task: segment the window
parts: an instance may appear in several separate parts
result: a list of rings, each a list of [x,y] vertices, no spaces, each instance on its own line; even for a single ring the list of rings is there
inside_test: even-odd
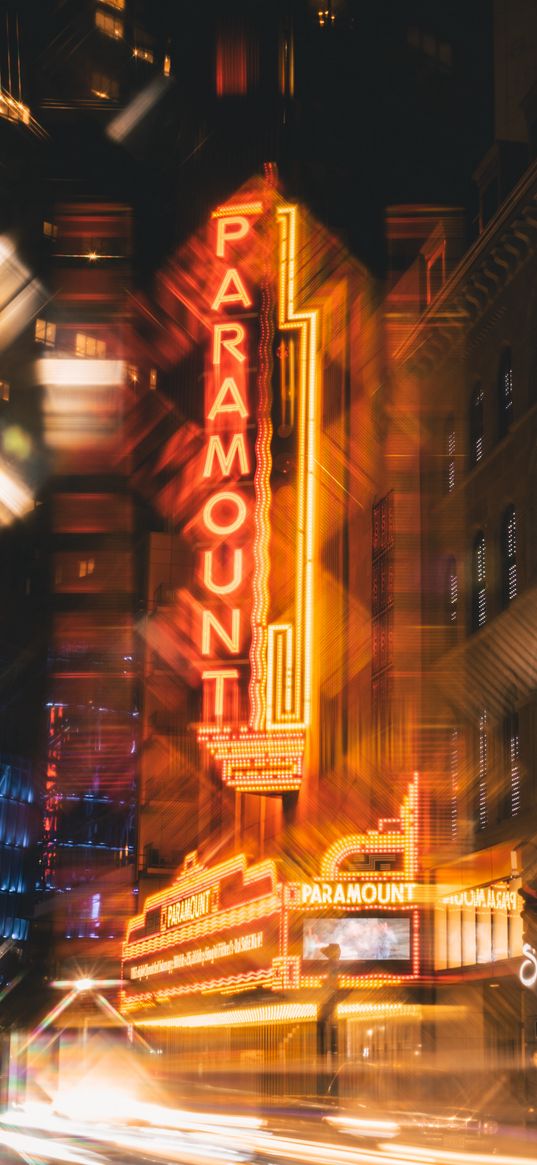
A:
[[[119,95],[119,86],[118,81],[102,73],[93,73],[91,83],[91,91],[93,95],[103,100],[117,99]]]
[[[518,712],[513,710],[505,717],[503,728],[505,767],[508,775],[509,787],[507,795],[503,802],[503,816],[508,815],[513,817],[519,814],[521,799],[521,782],[519,736],[519,721]]]
[[[122,20],[111,15],[101,10],[97,10],[95,16],[95,24],[98,29],[106,35],[115,39],[119,39],[123,38],[124,32],[124,24]]]
[[[171,70],[171,60],[170,55],[166,54],[163,61],[163,75],[167,77],[170,76]]]
[[[57,226],[48,220],[43,220],[43,235],[49,238],[56,239],[58,234],[58,230]]]
[[[158,378],[157,369],[151,367],[149,375],[149,388],[153,390],[157,388]]]
[[[509,430],[513,422],[513,380],[511,354],[511,349],[507,347],[503,352],[500,360],[498,376],[499,429],[500,438],[505,436]]]
[[[456,560],[453,556],[448,559],[446,585],[446,608],[447,622],[451,625],[456,624],[457,620],[458,592],[458,584]]]
[[[139,375],[137,366],[133,364],[127,364],[127,378],[129,383],[134,385],[134,384],[138,383]]]
[[[95,567],[95,560],[92,558],[84,560],[79,560],[78,569],[78,577],[83,578],[87,577],[93,574]]]
[[[49,347],[53,347],[56,339],[56,324],[37,317],[35,324],[34,336],[36,342],[41,343]]]
[[[514,506],[509,506],[504,516],[502,530],[502,565],[503,602],[506,607],[517,596],[517,556],[516,533],[516,512]]]
[[[8,402],[10,398],[10,383],[4,380],[0,380],[0,399],[5,402]]]
[[[141,60],[148,63],[154,63],[154,55],[153,51],[147,48],[139,47],[135,47],[132,51],[132,56],[137,59]]]
[[[106,355],[106,342],[84,333],[76,333],[75,344],[75,356],[82,358],[104,358]]]
[[[451,835],[454,840],[457,837],[458,827],[458,794],[460,763],[460,732],[458,727],[452,727],[450,731],[449,740],[449,763],[450,785],[450,813]]]
[[[455,459],[456,447],[456,437],[454,416],[450,416],[447,420],[446,425],[445,445],[446,467],[446,488],[448,493],[452,492],[455,487],[456,481]]]
[[[478,752],[478,771],[479,775],[478,790],[478,807],[477,805],[478,828],[481,830],[487,828],[488,818],[488,733],[487,713],[485,709],[480,712],[479,723]]]
[[[215,76],[216,93],[218,97],[244,95],[256,85],[258,73],[258,47],[250,36],[243,29],[231,30],[227,28],[219,32],[216,45]]]
[[[482,459],[484,451],[484,392],[481,385],[477,384],[474,389],[472,396],[470,410],[470,461],[472,468]]]
[[[486,547],[484,534],[480,531],[474,541],[472,560],[472,630],[477,631],[486,623],[487,615],[486,582]]]

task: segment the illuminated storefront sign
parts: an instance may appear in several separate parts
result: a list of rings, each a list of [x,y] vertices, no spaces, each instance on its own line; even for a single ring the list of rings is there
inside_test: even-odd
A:
[[[521,903],[516,884],[508,880],[475,887],[470,887],[447,894],[438,894],[435,910],[435,970],[442,970],[493,963],[510,958],[517,958],[522,952],[522,930]]]
[[[414,885],[410,883],[398,883],[383,881],[356,881],[331,883],[323,882],[302,883],[300,888],[301,904],[305,907],[319,905],[328,906],[333,905],[340,906],[404,905],[414,901]]]
[[[462,890],[444,897],[442,900],[445,905],[463,908],[488,909],[516,912],[520,905],[517,891],[507,888],[490,885]]]
[[[530,944],[524,943],[522,948],[522,952],[525,957],[524,958],[519,969],[519,977],[520,981],[524,987],[531,989],[537,984],[537,952]]]

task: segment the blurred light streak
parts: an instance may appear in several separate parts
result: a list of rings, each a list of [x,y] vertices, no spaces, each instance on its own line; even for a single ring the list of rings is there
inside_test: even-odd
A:
[[[42,1138],[16,1132],[0,1130],[0,1144],[14,1151],[26,1159],[26,1154],[33,1158],[38,1157],[47,1161],[57,1161],[66,1162],[70,1165],[93,1165],[104,1160],[101,1156],[94,1153],[72,1148],[67,1145],[51,1140],[50,1137]]]
[[[126,108],[110,121],[106,130],[107,136],[117,143],[123,142],[156,104],[170,84],[169,78],[157,77],[135,97]]]
[[[11,467],[0,458],[0,524],[7,525],[34,509],[34,497],[26,484],[16,475]]]
[[[400,1131],[400,1125],[391,1120],[356,1118],[344,1116],[339,1117],[325,1116],[323,1119],[330,1125],[335,1127],[339,1131],[353,1135],[370,1136],[384,1136],[393,1137],[397,1136]]]
[[[275,1023],[304,1020],[317,1020],[317,1005],[312,1003],[290,1003],[288,1004],[269,1004],[265,1006],[238,1008],[227,1011],[186,1016],[179,1016],[174,1018],[141,1020],[136,1025],[147,1028],[169,1028],[222,1027],[248,1024]]]
[[[473,1150],[469,1152],[462,1152],[437,1148],[431,1149],[423,1148],[410,1144],[406,1145],[380,1144],[379,1149],[392,1155],[392,1160],[410,1162],[414,1165],[452,1165],[469,1165],[470,1161],[474,1165],[526,1165],[532,1158],[525,1156],[502,1155],[495,1152],[487,1153],[478,1153]]]
[[[53,358],[44,357],[36,362],[37,374],[39,383],[47,387],[92,387],[124,384],[125,376],[125,364],[122,360]]]

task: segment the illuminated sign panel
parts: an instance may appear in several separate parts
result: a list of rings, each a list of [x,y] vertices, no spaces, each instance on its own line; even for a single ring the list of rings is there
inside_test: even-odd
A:
[[[340,949],[339,961],[357,964],[365,962],[374,963],[381,961],[405,962],[411,958],[411,919],[407,917],[396,917],[372,914],[368,916],[336,918],[316,917],[305,920],[303,924],[303,960],[322,962],[324,947],[334,944]]]
[[[319,333],[318,310],[302,310],[297,276],[298,210],[284,203],[270,183],[259,180],[211,215],[204,259],[193,266],[187,295],[177,294],[192,315],[191,333],[204,351],[203,444],[183,533],[192,548],[195,566],[189,589],[194,662],[203,687],[197,737],[221,769],[224,782],[241,791],[276,794],[300,789],[307,733],[311,718],[316,495],[315,458],[318,420]],[[283,550],[274,529],[281,526],[284,511],[287,543]]]
[[[462,890],[446,896],[442,899],[444,905],[452,906],[469,909],[489,909],[503,911],[516,912],[520,911],[520,901],[516,890],[500,886],[487,885],[481,887]]]
[[[400,818],[380,822],[377,830],[340,839],[321,857],[320,868],[335,870],[336,879],[321,878],[300,882],[285,882],[270,859],[250,866],[242,853],[214,867],[201,866],[195,853],[188,856],[176,881],[167,889],[147,898],[143,912],[129,922],[123,950],[123,977],[129,984],[123,993],[122,1008],[125,1014],[150,1012],[158,1005],[168,1006],[190,995],[242,992],[260,987],[280,992],[322,987],[328,973],[326,960],[320,948],[338,943],[340,951],[337,979],[341,987],[410,982],[420,977],[420,885],[398,871],[396,878],[385,873],[347,874],[343,864],[367,853],[368,837],[372,855],[380,853],[379,836],[385,836],[388,851],[396,838],[403,856],[415,838],[417,827],[417,778],[402,802]]]
[[[383,881],[364,881],[328,883],[324,882],[302,883],[300,888],[301,904],[306,907],[320,905],[362,906],[381,905],[402,905],[413,902],[414,896],[414,887],[412,883],[398,883]]]

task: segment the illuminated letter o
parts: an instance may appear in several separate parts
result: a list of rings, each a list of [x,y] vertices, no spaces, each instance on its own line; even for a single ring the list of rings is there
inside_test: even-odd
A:
[[[239,494],[229,491],[220,491],[209,499],[203,508],[203,520],[206,527],[210,532],[220,536],[227,536],[237,531],[245,522],[247,514],[247,509],[245,501]],[[236,508],[236,516],[232,521],[225,524],[215,522],[213,516],[213,509],[221,503],[228,503]]]

